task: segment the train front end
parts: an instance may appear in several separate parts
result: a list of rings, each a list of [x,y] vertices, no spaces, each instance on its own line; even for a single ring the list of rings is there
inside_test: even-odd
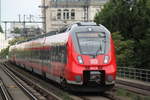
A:
[[[79,23],[74,25],[73,24],[68,41],[67,48],[68,53],[67,58],[68,56],[68,61],[67,66],[65,70],[65,77],[67,82],[71,87],[71,89],[76,90],[89,92],[96,91],[105,91],[110,89],[114,87],[116,76],[116,61],[114,47],[113,41],[110,33],[105,27],[101,25],[97,25],[94,23]]]

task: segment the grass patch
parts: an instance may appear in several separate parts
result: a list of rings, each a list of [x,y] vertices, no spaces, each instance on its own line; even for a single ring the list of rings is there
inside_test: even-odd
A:
[[[121,96],[129,98],[129,100],[150,100],[150,97],[148,96],[144,96],[131,92],[124,89],[119,88],[118,90],[117,88],[116,94],[117,96]]]
[[[55,92],[56,95],[57,93],[57,97],[58,95],[61,99],[62,97],[62,100],[74,100],[69,96],[70,94],[69,93],[65,91],[65,92],[60,90],[60,91]]]

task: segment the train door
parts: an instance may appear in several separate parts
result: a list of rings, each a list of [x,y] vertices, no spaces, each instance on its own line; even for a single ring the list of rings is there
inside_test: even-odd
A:
[[[63,77],[64,77],[64,74],[65,70],[64,72],[67,61],[67,51],[66,47],[67,49],[66,45],[64,45],[60,47],[60,52],[59,50],[60,54],[60,61],[62,65],[61,68],[61,69],[60,73],[61,71],[60,76]]]
[[[41,69],[43,78],[45,79],[46,77],[46,72],[45,72],[47,68],[46,69],[47,65],[48,51],[46,47],[44,47],[45,41],[46,41],[46,37],[44,36],[43,36],[42,41],[41,45],[42,43],[42,48],[40,53],[41,59],[41,63],[42,67],[41,65],[42,68]]]

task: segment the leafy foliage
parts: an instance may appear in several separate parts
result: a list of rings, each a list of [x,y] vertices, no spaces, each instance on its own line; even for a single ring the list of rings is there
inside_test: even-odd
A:
[[[148,33],[147,33],[143,40],[140,40],[141,47],[140,50],[141,51],[140,54],[141,58],[140,56],[141,60],[141,65],[145,65],[140,67],[143,67],[149,69],[150,69],[150,32]]]
[[[24,37],[17,37],[19,38],[14,38],[14,39],[9,41],[9,45],[15,45],[17,42],[28,39]]]
[[[6,57],[8,54],[9,50],[9,46],[6,48],[2,49],[0,53],[0,57],[1,59],[6,58]]]
[[[21,28],[20,30],[17,26],[17,28],[14,28],[14,31],[13,29],[12,33],[21,34]]]
[[[131,0],[134,2],[128,3],[127,0],[110,0],[110,2],[105,5],[101,12],[100,12],[96,15],[95,20],[98,23],[100,23],[106,26],[111,32],[115,32],[119,31],[125,39],[133,39],[138,41],[139,39],[143,39],[143,38],[145,35],[145,33],[150,26],[150,4],[147,3],[149,3],[148,1],[150,0]]]
[[[150,56],[149,58],[150,52],[150,27],[150,0],[110,0],[104,7],[101,12],[97,13],[95,17],[95,21],[96,23],[105,25],[112,33],[113,31],[114,36],[113,36],[115,41],[116,41],[115,45],[116,45],[117,54],[119,62],[117,63],[120,65],[133,65],[136,67],[149,68],[150,66]]]
[[[0,32],[3,33],[3,30],[0,24]]]
[[[117,56],[117,62],[119,66],[129,66],[134,65],[134,63],[133,59],[134,53],[133,48],[134,50],[133,45],[134,47],[134,41],[132,40],[124,40],[124,37],[118,32],[114,32],[113,34],[112,32],[112,37],[114,41],[116,51],[117,55],[116,58]],[[133,61],[131,62],[128,61]]]
[[[0,54],[0,58],[6,58],[6,56],[8,56],[9,51],[9,47],[12,45],[17,44],[15,43],[23,40],[26,40],[26,38],[22,37],[17,37],[19,38],[14,38],[14,39],[9,41],[9,46],[8,47],[1,50]]]

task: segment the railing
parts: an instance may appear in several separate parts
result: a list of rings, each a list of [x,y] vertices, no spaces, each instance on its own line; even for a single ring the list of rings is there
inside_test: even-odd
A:
[[[143,81],[150,82],[150,70],[144,69],[133,68],[127,67],[118,67],[117,74],[118,77],[126,78],[138,80]]]

